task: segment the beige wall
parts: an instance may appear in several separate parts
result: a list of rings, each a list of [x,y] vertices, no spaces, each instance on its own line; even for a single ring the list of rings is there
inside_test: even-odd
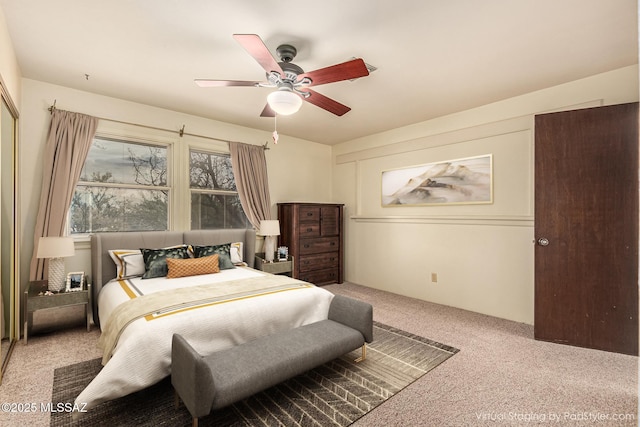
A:
[[[6,26],[5,15],[0,7],[0,79],[5,87],[15,107],[20,111],[21,95],[21,73],[9,34]]]
[[[24,283],[28,278],[28,272],[33,246],[33,237],[42,179],[41,168],[43,160],[44,146],[50,120],[49,107],[56,99],[58,108],[111,119],[167,129],[179,130],[184,125],[187,133],[262,145],[267,141],[271,141],[271,133],[242,127],[112,98],[27,79],[22,79],[23,94],[21,124],[21,170],[20,179],[22,194],[22,261],[21,270]],[[277,145],[269,144],[270,148],[266,153],[269,173],[272,208],[272,215],[276,215],[276,202],[296,200],[311,201],[331,201],[331,147],[282,135]],[[88,242],[76,243],[77,253],[75,257],[66,259],[66,271],[90,271],[89,247]],[[145,132],[144,128],[122,125],[102,120],[98,131],[137,133],[141,137]],[[173,132],[165,137],[171,138],[179,144],[188,143],[207,144],[225,150],[226,143],[188,137],[181,139]],[[188,224],[176,222],[174,229],[188,229]],[[177,206],[174,212],[182,208]]]
[[[442,304],[527,323],[533,324],[534,278],[533,240],[534,236],[534,197],[533,120],[536,113],[638,101],[638,67],[633,66],[488,105],[467,111],[337,145],[333,149],[333,176],[334,200],[346,203],[346,279],[352,282]],[[462,205],[407,207],[381,207],[381,171],[484,154],[493,154],[494,202],[489,205]],[[432,272],[437,274],[437,283],[431,281]]]

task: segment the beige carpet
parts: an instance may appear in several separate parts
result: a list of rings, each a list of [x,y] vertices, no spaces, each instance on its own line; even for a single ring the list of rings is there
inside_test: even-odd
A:
[[[372,302],[376,321],[459,348],[460,352],[426,376],[422,377],[357,421],[353,426],[510,426],[551,425],[551,415],[561,418],[556,425],[638,426],[638,374],[637,357],[535,341],[532,326],[508,321],[400,296],[352,284],[326,286],[330,291]],[[80,318],[78,327],[44,335],[34,335],[27,347],[20,342],[15,349],[0,391],[0,402],[48,402],[51,397],[54,368],[100,357],[95,345],[99,332],[82,330]],[[0,426],[49,425],[49,413],[14,413],[0,412]],[[594,422],[588,421],[590,416],[600,418]]]

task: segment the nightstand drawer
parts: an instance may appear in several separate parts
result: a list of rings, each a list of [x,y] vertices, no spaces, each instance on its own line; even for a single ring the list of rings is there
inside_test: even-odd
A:
[[[333,237],[328,237],[313,239],[301,239],[300,250],[300,255],[307,254],[311,254],[327,252],[331,252],[339,250],[340,244],[340,238],[337,236]]]
[[[300,273],[331,268],[335,268],[339,267],[339,252],[329,252],[325,253],[311,255],[304,255],[299,257],[299,267]]]
[[[80,290],[82,291],[70,292],[63,292],[52,295],[44,296],[29,296],[27,300],[27,312],[31,312],[43,309],[54,308],[79,304],[89,304],[88,290]]]
[[[255,257],[255,261],[254,268],[268,273],[275,274],[280,274],[291,275],[293,268],[293,258],[294,257],[290,256],[287,261],[279,261],[275,260],[271,263],[265,261],[264,257],[264,253],[258,253]]]

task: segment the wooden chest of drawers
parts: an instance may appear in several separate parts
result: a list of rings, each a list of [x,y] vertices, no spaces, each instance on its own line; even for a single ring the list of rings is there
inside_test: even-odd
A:
[[[278,203],[278,218],[280,222],[281,232],[279,239],[279,246],[288,246],[290,255],[294,256],[293,277],[319,285],[343,282],[343,204],[302,203]]]

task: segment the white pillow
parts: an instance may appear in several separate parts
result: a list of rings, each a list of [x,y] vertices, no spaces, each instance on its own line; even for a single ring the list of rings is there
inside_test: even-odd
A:
[[[145,267],[143,257],[140,250],[134,250],[123,249],[119,250],[109,250],[109,254],[113,260],[117,269],[117,279],[121,279],[130,277],[141,276],[145,273]]]
[[[242,265],[244,264],[243,259],[243,242],[236,242],[230,244],[230,254],[231,260],[234,265]]]

